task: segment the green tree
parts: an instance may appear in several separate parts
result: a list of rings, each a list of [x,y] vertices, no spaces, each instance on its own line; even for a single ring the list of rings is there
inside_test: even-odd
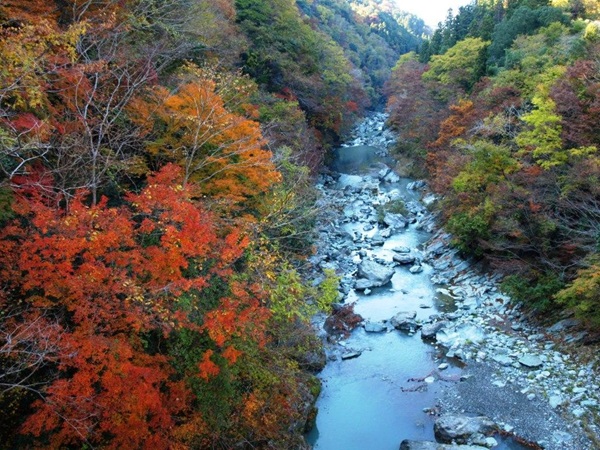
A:
[[[489,43],[479,38],[466,38],[455,45],[442,55],[434,55],[431,59],[428,71],[423,74],[423,80],[436,81],[446,85],[454,85],[463,89],[468,92],[485,72],[485,51]]]
[[[565,165],[571,157],[580,157],[593,154],[597,149],[593,146],[574,149],[567,149],[563,144],[561,118],[556,112],[556,103],[549,97],[542,92],[531,100],[536,108],[521,118],[529,126],[516,137],[516,142],[524,152],[531,152],[535,162],[545,169]]]
[[[517,136],[516,141],[522,150],[531,151],[534,159],[541,167],[548,169],[554,166],[561,165],[567,162],[568,156],[564,150],[562,144],[561,134],[562,128],[560,124],[561,118],[555,112],[556,106],[553,100],[548,97],[541,95],[537,95],[532,101],[535,109],[521,118],[529,127]]]
[[[506,19],[496,25],[492,34],[492,42],[489,49],[489,59],[488,64],[492,66],[503,66],[505,62],[504,59],[506,49],[510,47],[517,36],[523,34],[528,35],[532,34],[541,27],[547,26],[554,22],[567,23],[568,19],[560,9],[547,6],[534,9],[527,6],[520,6]]]

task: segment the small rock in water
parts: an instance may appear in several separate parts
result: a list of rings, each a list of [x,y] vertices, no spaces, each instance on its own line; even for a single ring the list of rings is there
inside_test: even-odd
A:
[[[436,339],[436,333],[449,324],[449,322],[445,321],[439,321],[431,324],[425,325],[421,330],[421,337],[424,339]]]
[[[436,379],[432,376],[429,376],[424,379],[425,382],[429,384],[433,383],[435,380]]]
[[[384,179],[386,175],[388,175],[391,171],[392,170],[390,167],[386,166],[379,171],[378,175],[380,179]]]
[[[390,322],[395,329],[403,331],[413,332],[419,327],[415,320],[416,312],[412,311],[404,311],[398,313],[390,319]]]
[[[371,333],[378,333],[382,332],[386,330],[386,328],[382,323],[376,322],[365,322],[364,327],[365,331]]]
[[[413,264],[416,260],[415,256],[409,254],[403,253],[401,254],[397,254],[393,255],[393,261],[397,262],[397,263],[405,265],[406,264]]]
[[[492,448],[496,447],[498,445],[498,441],[495,438],[491,437],[487,437],[485,440],[485,447]]]
[[[388,182],[389,183],[397,183],[400,179],[400,177],[396,174],[394,172],[390,172],[384,177],[384,181]]]
[[[423,267],[419,265],[414,265],[416,266],[413,266],[409,269],[410,273],[415,274],[417,274],[423,271]]]
[[[379,235],[383,238],[389,238],[391,234],[391,229],[387,228],[379,231]]]
[[[341,356],[342,360],[346,360],[356,358],[360,356],[362,352],[358,351],[354,351],[356,352],[350,352],[346,353]]]
[[[444,370],[448,368],[449,366],[449,364],[447,363],[441,363],[438,367],[439,370]]]

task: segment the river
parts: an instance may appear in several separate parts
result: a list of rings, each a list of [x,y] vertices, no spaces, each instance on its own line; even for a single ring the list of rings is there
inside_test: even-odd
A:
[[[463,363],[458,359],[446,357],[446,351],[423,341],[417,333],[396,331],[388,320],[401,311],[416,311],[416,320],[425,322],[432,316],[453,311],[455,307],[451,298],[438,290],[431,280],[433,268],[422,260],[421,247],[431,236],[420,221],[429,216],[417,190],[406,188],[413,181],[393,176],[384,177],[387,165],[393,164],[382,152],[380,147],[355,145],[340,149],[332,166],[337,175],[321,186],[323,196],[339,214],[331,215],[326,244],[338,249],[333,254],[322,258],[321,265],[344,271],[345,304],[354,303],[354,310],[367,321],[384,327],[382,332],[367,332],[363,326],[355,329],[349,337],[331,341],[327,347],[328,363],[319,375],[323,388],[317,403],[318,411],[316,425],[306,439],[318,450],[397,450],[402,440],[434,441],[433,426],[442,389],[457,382],[461,375]],[[353,273],[346,267],[351,267],[363,259],[372,259],[395,269],[390,284],[361,292],[351,288]],[[409,224],[378,241],[378,237],[386,227],[381,227],[377,207],[391,199],[403,201],[408,207]],[[393,258],[399,250],[415,256],[419,270],[410,271],[411,265],[394,265]],[[524,449],[516,443],[499,439],[494,449]],[[344,360],[350,353],[358,356]]]

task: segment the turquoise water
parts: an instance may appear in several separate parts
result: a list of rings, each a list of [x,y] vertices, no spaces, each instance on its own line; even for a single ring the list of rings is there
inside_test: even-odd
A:
[[[426,378],[441,361],[435,361],[435,348],[423,342],[419,336],[410,336],[394,330],[386,333],[368,334],[362,328],[356,330],[346,342],[346,347],[363,351],[357,359],[330,361],[319,376],[323,382],[323,391],[317,403],[319,410],[315,428],[308,437],[315,449],[329,450],[376,449],[397,449],[402,439],[433,440],[433,418],[422,410],[435,407],[436,394],[442,381],[430,383],[408,380],[412,378]],[[441,304],[429,279],[431,268],[425,266],[424,272],[414,275],[408,272],[408,267],[398,267],[390,285],[375,289],[369,296],[353,293],[347,301],[356,301],[355,311],[367,319],[377,321],[389,319],[399,311],[417,311],[418,317],[424,319],[437,312]],[[381,168],[373,147],[360,146],[339,149],[333,168],[347,174],[375,173]],[[393,254],[391,248],[398,245],[415,248],[428,239],[428,233],[416,230],[412,224],[404,231],[391,237],[382,248],[376,248],[369,254],[390,261]],[[397,183],[385,185],[389,190],[398,189],[406,199],[413,199],[415,194],[406,190],[407,179]],[[340,187],[362,181],[357,176],[341,176]],[[355,223],[346,224],[346,230],[351,232],[363,225]],[[446,371],[450,374],[458,368]],[[419,307],[427,304],[427,309]]]
[[[436,398],[444,383],[454,383],[462,370],[451,361],[447,361],[435,347],[422,341],[419,335],[410,336],[395,330],[378,334],[367,333],[360,327],[343,343],[347,349],[362,351],[361,355],[356,359],[330,361],[319,376],[323,383],[322,393],[317,402],[319,410],[315,427],[306,439],[318,450],[397,450],[403,439],[433,440],[433,418],[423,410],[436,407]],[[453,310],[452,302],[436,292],[436,287],[430,281],[431,267],[424,265],[424,272],[417,274],[410,274],[407,267],[397,267],[391,285],[376,289],[368,296],[352,292],[346,302],[355,302],[355,311],[367,320],[380,321],[389,319],[401,311],[417,311],[417,318],[424,319],[439,312]],[[333,165],[334,170],[347,174],[340,178],[339,187],[360,183],[362,174],[376,174],[381,167],[373,147],[360,146],[339,149]],[[429,234],[416,229],[413,224],[406,229],[388,239],[383,247],[374,247],[368,255],[391,261],[394,246],[406,246],[418,252],[418,247],[429,238]],[[405,187],[410,180],[403,179],[397,183],[384,185],[387,190],[398,189],[406,200],[415,200],[416,194]],[[525,448],[511,441],[497,438],[501,441],[496,450],[520,450]],[[344,226],[350,232],[362,230],[362,224],[350,223]],[[441,372],[435,370],[441,362],[448,362],[451,367]],[[431,374],[433,378],[429,384],[423,380]]]

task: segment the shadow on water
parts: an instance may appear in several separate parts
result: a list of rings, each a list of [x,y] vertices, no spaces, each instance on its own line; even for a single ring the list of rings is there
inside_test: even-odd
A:
[[[334,152],[334,157],[331,166],[332,170],[340,173],[349,174],[365,174],[369,172],[368,168],[372,168],[382,163],[391,163],[391,159],[386,157],[379,156],[377,153],[381,151],[375,147],[364,145],[359,146],[337,148]]]
[[[339,353],[330,361],[319,375],[324,387],[317,403],[319,411],[314,428],[306,438],[318,450],[397,450],[403,439],[433,441],[433,418],[426,411],[430,408],[435,409],[437,399],[442,388],[460,377],[462,363],[448,359],[435,347],[422,341],[419,335],[411,336],[395,330],[382,333],[368,333],[360,327],[342,344],[342,350],[362,352],[358,358],[342,360]],[[351,291],[345,302],[355,302],[355,311],[369,321],[386,321],[401,311],[416,311],[418,319],[427,319],[430,315],[455,310],[452,298],[437,292],[430,279],[433,269],[425,263],[423,273],[411,274],[406,266],[398,266],[389,286],[374,289],[369,296]],[[338,190],[349,184],[359,183],[363,180],[359,175],[372,175],[390,162],[378,156],[373,146],[343,147],[336,152],[332,168],[341,174]],[[390,237],[382,247],[372,248],[367,252],[370,257],[391,261],[394,247],[405,246],[418,254],[418,248],[429,238],[428,234],[410,224],[405,230]],[[417,194],[405,188],[410,180],[402,179],[397,183],[386,183],[385,190],[399,190],[404,200],[417,201]],[[498,437],[500,450],[521,450],[526,448],[508,439]],[[349,233],[362,231],[360,223],[347,223],[345,228]],[[442,372],[436,369],[441,362],[446,362],[451,366]]]

